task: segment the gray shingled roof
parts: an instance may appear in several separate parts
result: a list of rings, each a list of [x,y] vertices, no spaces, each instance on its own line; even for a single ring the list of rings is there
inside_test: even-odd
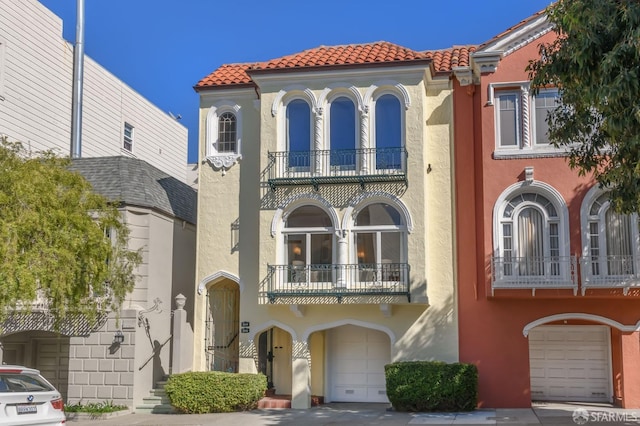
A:
[[[123,156],[80,158],[72,160],[71,169],[80,173],[91,183],[95,191],[114,201],[118,201],[124,204],[155,209],[193,224],[197,223],[196,218],[197,193],[193,188],[142,160]]]

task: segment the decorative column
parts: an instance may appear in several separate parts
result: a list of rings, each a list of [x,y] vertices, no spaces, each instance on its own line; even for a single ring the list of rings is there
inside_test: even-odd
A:
[[[314,149],[313,162],[315,165],[314,175],[320,175],[322,172],[322,157],[321,152],[323,144],[323,140],[322,138],[323,134],[322,130],[323,116],[323,108],[318,107],[315,108],[314,129]]]
[[[311,366],[309,349],[307,341],[294,341],[292,349],[292,392],[291,409],[308,409],[311,405],[311,388],[310,384]]]
[[[337,287],[347,287],[347,276],[348,272],[346,268],[347,268],[348,258],[348,249],[347,230],[339,230],[334,233],[337,237],[337,257],[338,261],[337,274]]]
[[[360,173],[364,175],[368,174],[368,168],[370,153],[366,150],[369,145],[369,106],[364,106],[360,112],[361,119],[360,124],[360,147],[361,151],[360,160]]]
[[[530,120],[529,97],[529,87],[523,86],[521,90],[522,117],[523,122],[522,129],[523,134],[522,137],[523,148],[527,148],[531,147],[530,133]]]

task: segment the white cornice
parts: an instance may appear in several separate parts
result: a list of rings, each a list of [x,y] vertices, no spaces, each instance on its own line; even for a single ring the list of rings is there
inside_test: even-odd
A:
[[[503,36],[499,37],[488,43],[475,53],[484,52],[494,52],[499,51],[503,52],[503,57],[506,56],[546,34],[553,29],[553,25],[547,19],[544,14],[535,18],[518,28],[508,32]]]

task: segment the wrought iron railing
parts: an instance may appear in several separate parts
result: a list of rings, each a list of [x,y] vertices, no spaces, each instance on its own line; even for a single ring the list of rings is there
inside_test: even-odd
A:
[[[297,297],[334,296],[341,304],[343,297],[356,296],[406,296],[410,302],[409,264],[404,263],[383,263],[379,264],[314,264],[298,266],[294,265],[268,265],[269,273],[267,284],[267,296],[270,303],[274,303],[278,298]]]
[[[577,275],[577,260],[575,256],[551,256],[547,257],[493,257],[491,262],[492,290],[499,289],[531,289],[535,295],[535,290],[544,288],[557,289],[569,288],[574,290],[574,294],[577,293],[578,284]]]
[[[343,150],[321,150],[268,152],[269,163],[267,174],[268,183],[274,188],[279,185],[285,185],[357,182],[361,183],[395,181],[406,181],[407,165],[407,152],[404,147],[396,148],[378,148]]]
[[[631,287],[640,287],[640,274],[637,267],[640,266],[640,260],[637,256],[631,255],[606,255],[604,256],[590,256],[582,258],[582,294],[584,294],[588,288],[622,288],[625,295]]]

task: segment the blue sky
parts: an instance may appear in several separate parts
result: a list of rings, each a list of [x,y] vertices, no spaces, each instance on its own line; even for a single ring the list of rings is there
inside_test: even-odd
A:
[[[550,0],[505,0],[467,1],[397,0],[393,2],[374,0],[287,0],[224,2],[212,0],[85,0],[85,53],[163,110],[183,117],[181,121],[189,130],[189,162],[197,162],[198,97],[192,88],[199,80],[223,64],[267,60],[323,45],[334,45],[371,42],[384,40],[416,50],[442,49],[456,45],[482,43],[550,4]],[[75,40],[77,0],[39,0],[64,20],[64,38],[71,41]]]

